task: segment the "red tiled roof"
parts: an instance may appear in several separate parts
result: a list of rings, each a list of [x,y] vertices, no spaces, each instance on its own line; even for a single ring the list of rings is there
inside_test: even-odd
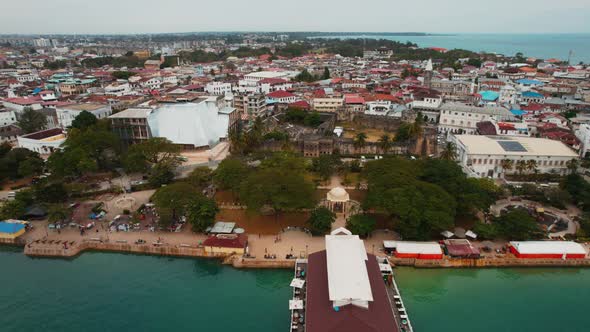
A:
[[[310,104],[306,101],[300,100],[302,101],[297,101],[289,104],[288,106],[290,107],[304,109],[309,109],[311,108]]]
[[[295,95],[289,92],[281,90],[276,90],[278,91],[274,91],[268,94],[267,93],[267,97],[275,99],[278,98],[284,98],[295,97]]]
[[[358,95],[345,95],[345,103],[348,104],[364,104],[365,102],[364,98]]]
[[[18,97],[14,98],[8,98],[4,100],[4,101],[20,105],[30,105],[40,103],[41,101],[40,97],[31,97],[25,98],[21,97]]]
[[[239,235],[231,236],[219,236],[221,237],[213,236],[208,237],[203,243],[203,247],[204,246],[227,248],[244,248],[247,243],[247,237],[244,233]]]
[[[283,84],[287,82],[286,80],[279,78],[266,78],[259,81],[257,81],[261,84],[268,84],[272,85]]]

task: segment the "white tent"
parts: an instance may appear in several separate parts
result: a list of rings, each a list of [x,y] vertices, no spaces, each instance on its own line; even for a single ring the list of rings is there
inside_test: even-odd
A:
[[[300,279],[296,278],[294,278],[289,286],[297,288],[302,288],[304,286],[305,280]]]
[[[303,301],[301,300],[289,300],[289,308],[290,310],[303,309]]]
[[[334,307],[345,306],[351,304],[364,308],[368,308],[369,302],[373,301],[372,293],[366,263],[368,259],[363,241],[356,235],[326,235],[326,249],[329,298],[332,302]]]

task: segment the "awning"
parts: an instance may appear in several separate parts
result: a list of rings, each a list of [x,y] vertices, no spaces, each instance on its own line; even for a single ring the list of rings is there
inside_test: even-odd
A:
[[[303,309],[303,300],[289,300],[289,309],[292,310],[299,309]]]
[[[443,237],[448,238],[450,238],[454,236],[454,233],[453,233],[449,231],[444,231],[440,233]]]
[[[392,270],[391,265],[387,264],[385,264],[379,263],[380,271],[383,272],[392,272]]]
[[[465,236],[473,239],[477,239],[477,234],[473,232],[470,230],[468,230],[465,234]]]
[[[304,285],[305,281],[301,279],[295,278],[294,278],[289,286],[297,288],[302,288]]]

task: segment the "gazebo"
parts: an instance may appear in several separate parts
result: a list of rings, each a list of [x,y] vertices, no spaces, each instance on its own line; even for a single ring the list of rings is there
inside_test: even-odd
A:
[[[327,194],[326,201],[327,199],[327,207],[334,212],[345,213],[349,212],[350,204],[350,197],[344,188],[340,187],[335,187],[330,190]]]

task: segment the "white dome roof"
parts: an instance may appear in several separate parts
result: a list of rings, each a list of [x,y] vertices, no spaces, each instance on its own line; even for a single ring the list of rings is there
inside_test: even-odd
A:
[[[332,189],[327,193],[327,198],[329,201],[338,202],[345,202],[349,200],[349,195],[344,188],[340,187],[336,187]]]

